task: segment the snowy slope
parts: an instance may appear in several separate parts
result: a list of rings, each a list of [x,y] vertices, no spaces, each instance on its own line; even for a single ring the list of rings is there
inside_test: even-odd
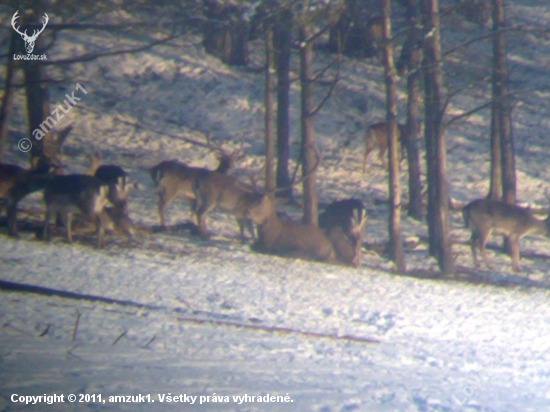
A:
[[[208,219],[209,230],[216,234],[209,242],[198,241],[183,230],[154,234],[144,230],[135,242],[109,237],[106,250],[95,250],[89,237],[69,245],[59,236],[47,245],[26,232],[17,241],[0,234],[0,281],[37,286],[35,292],[0,291],[0,410],[139,410],[324,411],[550,411],[550,336],[549,272],[550,241],[529,237],[521,240],[524,273],[512,275],[508,256],[489,250],[494,267],[473,270],[469,248],[462,244],[453,246],[461,273],[456,279],[428,279],[437,264],[427,256],[425,243],[406,251],[409,275],[396,275],[387,256],[365,250],[360,270],[254,254],[238,241],[234,218],[223,213],[213,213]],[[215,167],[215,157],[202,146],[205,131],[231,151],[242,144],[247,155],[234,173],[246,179],[245,169],[259,176],[263,161],[263,76],[248,70],[226,67],[202,51],[199,39],[190,36],[139,54],[112,57],[59,69],[75,82],[51,86],[53,108],[79,83],[89,91],[58,126],[76,125],[64,148],[70,172],[86,170],[85,154],[100,148],[108,162],[122,165],[143,188],[133,192],[130,207],[133,219],[143,228],[158,224],[157,199],[145,168],[172,157],[196,166]],[[367,125],[384,117],[382,68],[374,62],[344,61],[341,83],[316,119],[316,134],[323,159],[317,175],[321,202],[353,196],[363,199],[369,211],[365,240],[370,249],[386,241],[387,176],[372,155],[367,174],[361,174],[361,137]],[[549,37],[524,31],[509,40],[513,88],[528,90],[514,110],[519,200],[540,208],[547,207],[544,191],[550,181],[548,131]],[[453,199],[463,203],[487,193],[489,112],[481,111],[447,129],[449,183]],[[484,103],[491,92],[474,81],[488,77],[485,61],[490,59],[490,43],[486,42],[449,57],[449,73],[465,73],[473,86],[457,96],[448,109],[452,116]],[[138,404],[84,402],[79,404],[27,405],[11,402],[11,396],[54,394],[150,395],[156,403]],[[121,35],[84,34],[61,35],[49,58],[70,57],[98,47],[120,47],[136,41]],[[507,13],[526,29],[545,25],[550,9],[543,1],[524,0],[508,5]],[[15,147],[25,131],[23,94],[17,94],[8,160],[24,164],[25,158]],[[229,397],[230,401],[188,405],[161,403],[159,394]],[[453,17],[450,23],[447,49],[482,32]],[[299,87],[292,83],[292,155],[297,155]],[[188,203],[176,200],[168,208],[167,220],[173,225],[189,219]],[[288,395],[292,403],[234,402],[232,396]],[[425,223],[403,218],[403,235],[413,238],[426,237]],[[469,239],[459,213],[452,213],[452,230],[458,242]],[[24,208],[44,208],[38,193],[21,202]],[[261,64],[261,44],[252,44],[255,65]],[[449,84],[458,89],[465,80],[449,75]],[[319,52],[319,69],[334,58]],[[38,288],[49,288],[60,293],[40,294]],[[299,217],[297,208],[286,207],[286,212]],[[400,113],[404,113],[405,99],[401,94]]]

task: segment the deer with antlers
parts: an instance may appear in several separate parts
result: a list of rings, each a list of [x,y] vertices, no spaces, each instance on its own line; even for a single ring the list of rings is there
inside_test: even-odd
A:
[[[23,32],[20,31],[20,26],[16,26],[16,22],[19,16],[19,11],[16,11],[13,16],[11,21],[13,29],[19,34],[20,34],[25,43],[25,47],[28,55],[34,51],[35,43],[38,37],[44,30],[49,20],[48,14],[44,13],[44,20],[42,28],[39,30],[34,30],[31,36],[27,35],[27,29]]]

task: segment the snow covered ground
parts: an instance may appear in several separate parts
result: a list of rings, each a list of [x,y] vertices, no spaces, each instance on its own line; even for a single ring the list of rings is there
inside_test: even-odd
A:
[[[521,241],[524,273],[511,274],[509,258],[500,252],[488,251],[495,268],[473,270],[469,249],[461,243],[453,246],[461,272],[457,279],[431,279],[426,276],[436,267],[423,244],[407,251],[408,276],[396,274],[386,256],[365,250],[360,270],[254,254],[239,242],[233,217],[215,212],[207,221],[214,236],[210,242],[199,241],[183,229],[154,234],[143,230],[136,242],[110,237],[106,250],[95,250],[89,237],[69,245],[59,236],[47,245],[25,232],[18,241],[0,234],[0,281],[33,286],[33,291],[0,291],[0,411],[35,410],[75,410],[354,411],[550,411],[550,278],[550,241],[528,237]],[[61,69],[51,75],[68,75],[73,82],[51,87],[53,108],[79,82],[88,92],[58,127],[75,122],[65,150],[70,172],[86,170],[86,153],[101,148],[108,162],[122,165],[143,188],[134,192],[130,205],[132,217],[142,228],[159,224],[152,183],[143,168],[174,157],[193,165],[214,167],[214,155],[188,140],[203,142],[206,130],[229,150],[243,145],[247,157],[239,163],[236,174],[245,177],[245,169],[256,173],[262,167],[262,76],[246,69],[228,68],[201,51],[198,38],[183,38],[144,53],[106,58]],[[342,81],[316,120],[316,133],[323,158],[318,174],[320,202],[353,196],[363,199],[369,211],[365,241],[370,247],[386,241],[386,174],[372,156],[367,174],[362,174],[360,138],[367,124],[384,118],[382,68],[372,62],[344,61]],[[514,110],[519,200],[537,207],[547,207],[544,191],[550,178],[548,145],[550,61],[548,34],[526,31],[545,25],[550,9],[543,1],[525,0],[508,5],[508,14],[527,29],[510,38],[510,63],[514,89],[527,90]],[[452,124],[447,132],[449,181],[452,198],[462,203],[484,195],[488,187],[488,111]],[[448,113],[458,114],[486,101],[489,91],[473,81],[488,77],[489,42],[450,57],[449,66],[476,85],[453,100]],[[119,35],[85,34],[61,36],[49,59],[73,56],[100,46],[117,47],[131,41]],[[8,161],[25,164],[25,156],[16,150],[18,139],[25,134],[23,94],[17,94]],[[454,32],[444,49],[480,33],[480,29],[455,19],[448,25]],[[32,405],[11,401],[24,396],[63,394],[65,403]],[[172,226],[189,218],[187,202],[176,201],[169,206],[168,219]],[[403,235],[420,238],[426,235],[425,224],[403,218]],[[150,395],[151,403],[110,403],[109,395]],[[460,242],[469,238],[459,213],[452,214],[453,233]],[[167,403],[167,394],[196,397],[194,404]],[[23,201],[22,208],[43,208],[38,193]],[[284,402],[263,403],[242,396],[279,396]],[[295,142],[298,131],[297,110],[293,110],[292,129]],[[260,44],[253,44],[255,64],[261,64]],[[293,83],[292,106],[298,108],[298,84]],[[66,401],[70,393],[85,401],[75,406]],[[463,78],[450,76],[447,80],[458,88]],[[319,67],[333,58],[320,53]],[[297,208],[286,207],[288,214],[299,215]],[[87,397],[100,394],[105,403]],[[406,103],[402,94],[400,114]]]

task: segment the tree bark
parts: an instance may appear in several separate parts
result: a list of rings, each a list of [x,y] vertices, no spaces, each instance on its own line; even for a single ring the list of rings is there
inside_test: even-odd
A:
[[[282,197],[292,199],[292,194],[291,181],[289,173],[289,148],[290,126],[289,113],[290,101],[289,97],[290,91],[290,63],[292,39],[292,26],[293,16],[291,11],[287,10],[283,10],[279,16],[275,23],[275,45],[276,51],[275,55],[277,72],[277,165],[276,180],[277,188],[285,188],[278,193]]]
[[[421,43],[421,31],[417,28],[418,12],[418,4],[416,0],[407,0],[406,6],[407,8],[407,23],[409,27],[409,35],[403,48],[397,67],[399,71],[403,74],[407,73],[407,132],[404,141],[407,150],[409,183],[409,201],[407,209],[407,215],[419,221],[422,217],[422,189],[420,163],[420,158],[418,146],[418,134],[420,129],[420,125],[418,120],[420,116],[420,90],[421,68],[423,55]]]
[[[493,30],[497,32],[493,38],[493,103],[498,113],[498,123],[494,126],[498,128],[500,139],[502,176],[502,197],[503,201],[509,204],[516,204],[516,182],[514,148],[514,144],[511,127],[511,107],[507,84],[508,78],[506,59],[505,35],[502,30],[505,26],[505,21],[503,0],[492,0],[493,24]]]
[[[274,37],[273,26],[273,22],[270,20],[265,23],[264,32],[265,30],[265,46],[266,58],[265,81],[265,132],[266,154],[266,190],[274,191],[276,184],[274,164],[275,158],[275,135],[274,112],[274,102],[275,87],[274,48],[273,43]]]
[[[302,173],[305,178],[303,182],[304,208],[303,222],[309,224],[317,225],[318,215],[318,205],[317,192],[315,183],[316,173],[314,169],[317,156],[317,151],[314,133],[312,68],[313,48],[312,41],[307,41],[308,37],[308,27],[300,27],[300,73],[301,95],[301,140],[302,162]]]
[[[2,162],[8,135],[9,127],[9,119],[11,114],[13,103],[13,91],[12,87],[15,75],[15,62],[13,58],[13,54],[16,53],[17,47],[17,41],[19,36],[14,30],[10,37],[10,41],[6,66],[6,71],[4,88],[4,92],[1,103],[0,112],[0,160]]]
[[[428,190],[428,213],[429,253],[436,258],[442,274],[446,275],[454,273],[454,266],[450,238],[449,212],[448,205],[448,191],[446,177],[446,157],[445,144],[442,126],[442,107],[441,96],[443,84],[441,66],[441,50],[439,24],[439,7],[438,0],[421,0],[421,15],[425,35],[423,67],[425,82],[425,134],[427,158]]]
[[[404,272],[406,269],[401,233],[400,223],[401,219],[401,206],[399,176],[399,167],[400,159],[399,146],[397,136],[397,120],[396,73],[394,65],[393,52],[393,45],[391,41],[391,9],[390,0],[382,0],[383,22],[382,28],[383,50],[383,58],[385,73],[386,92],[387,112],[386,117],[387,129],[387,137],[389,145],[388,155],[389,160],[389,250],[391,259],[394,261],[398,272]]]

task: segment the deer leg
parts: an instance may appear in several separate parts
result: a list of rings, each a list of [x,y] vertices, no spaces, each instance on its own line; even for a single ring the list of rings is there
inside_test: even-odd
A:
[[[514,272],[520,272],[521,268],[519,262],[520,258],[519,245],[519,238],[516,236],[509,236],[509,240],[510,248],[512,263],[512,268]]]
[[[479,239],[480,248],[485,264],[489,269],[493,266],[489,263],[489,261],[486,254],[486,243],[490,233],[490,231],[486,231],[481,233],[481,235]]]
[[[52,214],[52,207],[48,204],[47,207],[45,218],[42,229],[42,238],[46,240],[50,240],[49,226],[49,222],[51,218]]]
[[[96,217],[96,224],[97,248],[103,248],[105,245],[105,241],[104,237],[105,237],[104,223],[101,214],[97,214]]]
[[[366,165],[367,159],[369,155],[373,149],[367,145],[364,155],[363,164],[362,172],[365,173],[366,169]]]
[[[190,220],[193,221],[195,216],[195,212],[197,208],[197,204],[196,199],[189,199],[190,213]]]
[[[388,167],[387,160],[385,155],[386,153],[386,149],[380,148],[378,156],[382,164],[383,168],[387,169]]]
[[[17,206],[17,202],[13,200],[9,199],[8,199],[6,207],[7,207],[7,215],[8,229],[8,233],[10,236],[17,237],[17,223],[16,218]]]
[[[479,263],[477,257],[477,252],[476,248],[478,247],[479,236],[477,232],[473,231],[471,236],[470,243],[471,251],[473,259],[473,262],[475,267],[479,267]]]
[[[72,238],[72,214],[67,212],[63,212],[62,214],[63,224],[65,225],[66,229],[66,233],[69,243],[72,243],[73,239]]]

